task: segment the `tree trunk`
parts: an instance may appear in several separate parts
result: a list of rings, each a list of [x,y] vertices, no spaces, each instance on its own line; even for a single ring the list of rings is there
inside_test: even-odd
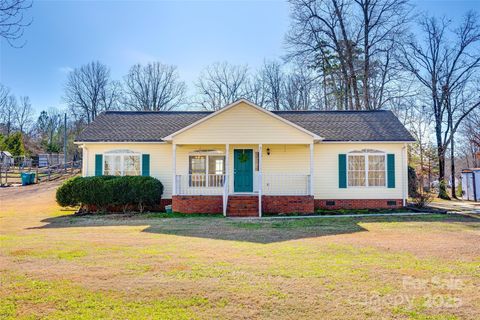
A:
[[[438,145],[437,150],[439,166],[439,179],[438,177],[439,185],[439,192],[438,197],[442,199],[449,200],[450,200],[450,198],[447,193],[446,189],[445,172],[445,151],[443,147]]]
[[[352,43],[349,39],[344,22],[342,13],[340,9],[336,0],[332,0],[333,4],[335,8],[335,12],[338,19],[342,36],[346,50],[347,55],[345,58],[348,69],[349,75],[346,80],[349,85],[350,89],[353,89],[353,96],[355,103],[355,110],[361,110],[359,95],[357,79],[353,61],[353,54]],[[349,90],[349,95],[351,98],[351,90]]]
[[[363,91],[364,107],[366,110],[370,110],[369,93],[369,71],[370,65],[369,60],[370,56],[369,47],[370,49],[369,38],[369,29],[370,21],[368,13],[368,5],[363,5],[364,23],[364,53],[365,59],[364,64],[363,87]]]
[[[420,144],[420,188],[419,188],[421,193],[423,194],[424,192],[424,160],[423,147],[421,143]]]
[[[451,141],[451,175],[452,185],[451,183],[452,191],[452,198],[457,199],[456,190],[455,171],[455,165],[454,146],[454,138],[452,134]]]

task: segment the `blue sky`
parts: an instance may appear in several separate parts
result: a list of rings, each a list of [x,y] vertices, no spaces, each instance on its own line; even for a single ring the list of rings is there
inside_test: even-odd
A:
[[[67,72],[72,69],[95,59],[109,65],[113,79],[121,79],[133,63],[143,63],[155,60],[178,66],[181,77],[186,81],[190,91],[194,90],[193,84],[203,67],[217,61],[226,61],[236,64],[247,64],[253,69],[261,65],[264,59],[280,58],[285,52],[284,37],[289,25],[289,4],[285,1],[35,1],[30,13],[34,21],[24,34],[25,46],[19,49],[9,47],[4,41],[0,41],[0,82],[11,88],[16,95],[29,95],[36,111],[52,107],[62,108],[62,91]],[[441,15],[445,14],[457,18],[467,10],[473,8],[480,11],[480,0],[468,1],[414,1],[418,9]]]

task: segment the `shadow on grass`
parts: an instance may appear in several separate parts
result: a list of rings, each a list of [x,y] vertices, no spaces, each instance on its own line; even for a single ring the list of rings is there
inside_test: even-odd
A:
[[[47,224],[31,229],[96,227],[127,226],[147,226],[142,232],[175,236],[260,243],[265,244],[307,238],[363,232],[369,232],[359,224],[361,223],[422,222],[446,221],[457,222],[479,222],[475,219],[459,216],[435,215],[409,216],[390,216],[319,218],[293,219],[272,219],[242,220],[226,219],[221,216],[183,216],[168,218],[161,214],[124,215],[118,214],[109,214],[107,215],[96,215],[80,216],[68,215],[53,217],[41,220]]]

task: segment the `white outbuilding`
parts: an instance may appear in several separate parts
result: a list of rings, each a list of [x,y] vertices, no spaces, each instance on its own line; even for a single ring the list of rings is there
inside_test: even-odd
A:
[[[480,168],[473,168],[469,169],[462,169],[462,198],[465,200],[476,201],[480,202]]]
[[[10,152],[6,151],[0,151],[0,165],[3,166],[10,166],[14,164],[14,159]]]

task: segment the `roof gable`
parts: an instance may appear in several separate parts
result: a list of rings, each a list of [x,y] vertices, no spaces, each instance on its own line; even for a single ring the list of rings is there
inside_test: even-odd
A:
[[[172,134],[164,138],[165,141],[173,140],[174,137],[187,131],[208,121],[213,118],[230,111],[235,108],[247,106],[254,109],[260,113],[258,114],[264,113],[263,114],[271,117],[276,120],[281,122],[305,134],[309,135],[315,140],[321,140],[323,139],[314,133],[309,131],[303,127],[296,124],[261,107],[245,99],[240,99],[231,104],[226,106],[220,110],[216,111],[184,128],[183,128]]]
[[[299,126],[272,113],[245,101],[241,100],[196,122],[189,126],[165,138],[165,140],[171,140],[177,144],[256,144],[260,143],[269,144],[298,143],[303,144],[312,143],[320,137]]]

